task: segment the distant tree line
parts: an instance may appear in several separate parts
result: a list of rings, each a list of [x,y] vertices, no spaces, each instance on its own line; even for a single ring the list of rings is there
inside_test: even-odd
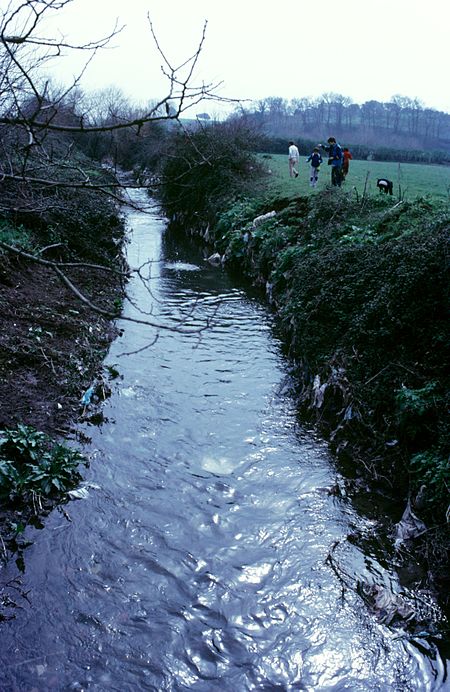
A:
[[[450,114],[426,107],[417,99],[396,95],[388,102],[368,101],[360,105],[352,102],[350,98],[334,93],[326,93],[316,99],[298,98],[289,100],[278,97],[271,97],[259,100],[247,108],[239,108],[232,117],[242,119],[251,124],[276,147],[276,139],[284,139],[283,152],[286,138],[291,138],[308,146],[332,135],[352,146],[352,150],[359,159],[372,155],[379,160],[390,160],[394,148],[396,160],[442,163],[448,163],[450,159]]]

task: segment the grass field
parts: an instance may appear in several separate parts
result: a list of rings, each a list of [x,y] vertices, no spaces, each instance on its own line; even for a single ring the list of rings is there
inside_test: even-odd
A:
[[[366,194],[375,195],[381,194],[376,186],[377,178],[386,177],[394,182],[394,198],[401,198],[411,201],[419,197],[427,197],[443,201],[450,201],[450,167],[439,165],[431,165],[359,160],[351,160],[348,177],[342,187],[347,190],[354,188],[362,195],[366,185]],[[322,189],[330,184],[331,171],[326,162],[326,156],[320,169],[317,187],[313,191],[309,185],[310,164],[306,162],[306,156],[300,156],[299,173],[298,178],[292,180],[289,176],[287,155],[268,154],[263,156],[264,163],[272,172],[272,184],[274,192],[284,195],[308,194]]]

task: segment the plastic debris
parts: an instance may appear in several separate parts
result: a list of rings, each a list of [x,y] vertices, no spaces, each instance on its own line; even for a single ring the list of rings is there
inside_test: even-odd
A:
[[[392,624],[395,619],[407,622],[411,622],[415,616],[415,611],[411,604],[400,594],[396,594],[388,587],[378,584],[364,585],[361,593],[381,623],[388,625]]]
[[[86,390],[81,399],[81,403],[84,405],[88,405],[91,401],[92,396],[94,392],[94,386],[91,386]]]
[[[207,259],[208,262],[214,266],[219,266],[222,262],[222,258],[220,254],[216,252],[209,257]]]
[[[320,377],[318,374],[314,378],[312,393],[313,395],[313,400],[312,404],[314,407],[319,409],[323,404],[325,392],[327,388],[327,383],[321,384]]]
[[[67,493],[71,500],[72,499],[85,499],[89,496],[89,492],[87,488],[86,487],[82,487],[69,491]]]
[[[276,216],[276,212],[274,210],[259,216],[254,219],[253,220],[252,224],[254,229],[255,228],[256,228],[267,220],[268,220]]]
[[[397,525],[395,545],[398,547],[402,542],[415,538],[426,530],[426,525],[416,516],[412,510],[409,499],[402,517],[400,521]]]

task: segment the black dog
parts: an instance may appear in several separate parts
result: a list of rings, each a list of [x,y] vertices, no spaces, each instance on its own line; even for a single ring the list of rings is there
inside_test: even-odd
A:
[[[387,179],[378,179],[377,182],[377,187],[386,194],[388,194],[388,192],[391,196],[393,193],[393,182]]]

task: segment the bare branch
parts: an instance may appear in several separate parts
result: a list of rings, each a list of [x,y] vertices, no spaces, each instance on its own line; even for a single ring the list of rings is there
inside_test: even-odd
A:
[[[72,257],[84,257],[76,244],[78,234],[60,230],[67,224],[71,230],[77,227],[77,216],[83,217],[79,227],[86,233],[84,224],[87,215],[92,226],[99,223],[104,208],[106,217],[118,217],[118,204],[145,211],[125,193],[128,188],[153,188],[155,184],[147,174],[147,163],[141,167],[144,172],[137,183],[126,181],[116,175],[116,168],[125,158],[129,167],[133,166],[120,152],[120,146],[138,147],[155,133],[162,141],[166,135],[163,126],[178,120],[190,108],[205,100],[230,101],[217,97],[215,93],[220,83],[194,83],[194,77],[206,39],[207,21],[203,26],[198,43],[190,56],[175,66],[160,44],[149,15],[149,42],[154,44],[162,61],[161,69],[167,80],[167,94],[144,107],[132,108],[126,100],[111,94],[108,103],[92,109],[79,93],[82,78],[98,51],[109,47],[110,43],[123,29],[117,21],[111,31],[102,38],[81,43],[62,35],[52,37],[43,29],[45,18],[71,4],[75,0],[10,0],[6,9],[0,11],[0,214],[8,225],[20,227],[22,223],[38,230],[32,237],[39,244],[41,234],[43,247],[31,254],[0,241],[0,247],[31,262],[37,262],[50,268],[73,294],[90,309],[110,319],[124,319],[145,324],[156,329],[168,329],[185,333],[199,333],[209,326],[189,327],[188,320],[192,317],[195,306],[175,324],[166,325],[134,305],[147,319],[128,317],[104,310],[83,294],[66,273],[75,268],[97,271],[113,271],[125,281],[133,273],[142,281],[156,306],[157,300],[151,291],[150,276],[144,276],[143,267],[127,271],[114,270],[94,263],[50,261],[49,252],[70,252]],[[69,85],[57,88],[43,76],[42,68],[51,60],[64,55],[69,51],[83,51],[85,56],[84,65]],[[105,239],[111,244],[108,252],[93,253],[93,257],[106,257],[113,262],[117,237]],[[209,159],[196,147],[199,165],[210,165]],[[89,203],[87,212],[81,200],[81,194]],[[100,162],[109,164],[108,172]]]
[[[190,307],[188,313],[174,325],[161,322],[127,316],[116,312],[112,312],[99,307],[82,293],[61,269],[61,267],[80,267],[93,268],[123,276],[128,279],[132,271],[139,273],[139,268],[128,272],[122,272],[100,265],[90,265],[86,263],[63,263],[46,260],[9,245],[0,240],[0,246],[16,255],[36,263],[51,268],[65,285],[81,302],[89,307],[92,311],[97,313],[110,320],[122,320],[145,325],[156,329],[186,334],[199,334],[210,327],[211,319],[206,320],[203,326],[193,328],[185,326],[186,322],[193,314],[195,310],[195,306]]]

